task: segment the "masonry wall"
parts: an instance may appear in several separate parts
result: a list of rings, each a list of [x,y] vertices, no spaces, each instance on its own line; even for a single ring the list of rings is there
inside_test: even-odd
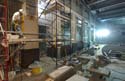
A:
[[[72,0],[72,3],[68,2],[71,0],[65,0],[65,11],[68,12],[70,11],[69,9],[71,3],[72,7],[71,5],[71,34],[72,38],[71,36],[73,46],[77,48],[77,46],[78,44],[82,46],[86,46],[85,47],[89,45],[86,45],[90,43],[93,44],[94,42],[94,30],[96,23],[96,17],[93,15],[92,14],[85,5],[80,2],[80,0]],[[56,22],[55,22],[50,26],[47,27],[50,27],[50,31],[54,30],[53,31],[53,39],[55,39],[55,34]],[[57,18],[58,26],[57,24],[58,28],[57,26],[58,30],[57,33],[60,34],[61,34],[62,30],[61,32],[61,23],[62,23],[60,19],[61,18]],[[42,19],[40,19],[39,22],[39,24],[47,26],[47,23],[50,24],[51,24],[50,21],[46,21]],[[46,19],[53,20],[55,20],[53,19],[57,16],[53,16],[53,18],[50,17],[46,15]],[[78,20],[81,20],[82,24],[81,22],[81,27],[78,27]],[[63,3],[64,3],[63,0],[58,0]],[[80,33],[79,34],[79,29],[82,32]],[[84,44],[84,45],[80,43],[83,42]],[[42,23],[45,21],[45,24]],[[69,45],[71,44],[67,44],[65,45]]]
[[[24,10],[25,14],[24,15],[24,31],[23,32],[35,33],[39,33],[38,24],[38,15],[37,4],[37,0],[33,0],[36,2],[32,5],[32,3],[30,7],[28,4],[30,3],[26,2],[28,3],[24,2],[22,6]],[[25,49],[28,49],[39,48],[39,42],[30,42],[26,43]],[[40,37],[37,35],[26,35],[25,37],[28,39],[37,39]],[[26,7],[29,6],[29,8]]]

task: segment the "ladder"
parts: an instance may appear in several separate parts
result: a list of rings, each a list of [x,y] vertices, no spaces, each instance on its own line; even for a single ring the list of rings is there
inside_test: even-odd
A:
[[[3,70],[3,75],[0,74],[1,75],[1,79],[4,81],[8,81],[8,76],[9,66],[9,62],[8,64],[9,60],[9,51],[8,46],[4,46],[6,47],[3,46],[3,54],[1,56],[0,54],[0,58],[3,58],[3,63],[0,63],[0,69]],[[3,2],[3,4],[0,4],[0,9],[1,7],[2,11],[1,13],[3,13],[2,16],[1,18],[0,16],[0,21],[2,22],[2,26],[4,30],[7,31],[7,1],[9,0],[2,0]],[[1,42],[3,42],[7,45],[8,45],[7,38],[7,33],[5,32],[4,33],[1,40],[3,41]],[[1,29],[2,29],[2,28],[1,27]],[[4,69],[1,69],[2,68]]]

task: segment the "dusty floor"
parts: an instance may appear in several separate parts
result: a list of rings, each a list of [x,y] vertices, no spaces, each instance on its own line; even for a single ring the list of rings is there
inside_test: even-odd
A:
[[[46,78],[46,74],[48,74],[55,70],[56,68],[56,64],[54,60],[52,58],[44,56],[45,57],[40,58],[40,62],[42,70],[42,73],[38,74],[39,75],[35,75],[27,76],[26,74],[27,70],[25,73],[25,71],[21,73],[19,73],[19,74],[15,76],[14,80],[10,80],[13,81],[42,81],[42,79]]]
[[[46,77],[42,74],[48,74],[52,72],[52,71],[56,69],[56,63],[52,58],[44,56],[45,57],[40,58],[40,62],[42,69],[42,73],[38,75],[33,75],[29,77],[26,77],[26,75],[24,73],[22,77],[18,78],[19,77],[15,78],[15,80],[13,81],[42,81],[42,78]],[[110,76],[106,78],[106,81],[125,81],[125,61],[121,61],[116,59],[113,59],[112,63],[104,67],[105,69],[111,72]],[[101,51],[100,50],[96,53],[101,54]],[[75,81],[75,79],[73,80]]]
[[[49,73],[53,71],[55,68],[56,70],[56,62],[54,61],[55,60],[49,57],[43,56],[45,57],[40,58],[41,68],[42,66],[43,73]]]
[[[109,77],[108,76],[107,81],[125,81],[125,61],[120,61],[118,59],[116,63],[109,64],[109,65],[105,67],[107,70],[111,71],[111,73]]]

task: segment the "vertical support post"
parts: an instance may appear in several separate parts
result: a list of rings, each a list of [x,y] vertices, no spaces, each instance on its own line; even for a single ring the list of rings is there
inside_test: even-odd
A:
[[[5,59],[5,72],[4,76],[5,78],[4,77],[5,81],[8,81],[8,71],[9,67],[8,63],[9,59],[9,53],[8,46],[6,47],[4,47],[5,54],[6,58]],[[7,6],[8,8],[7,1],[8,0],[4,0],[4,7],[5,5],[4,10],[4,19],[5,17],[4,24],[4,30],[7,31],[7,20],[8,22],[7,15],[7,8],[8,10]],[[6,46],[8,43],[7,38],[7,34],[8,33],[4,32],[4,37]]]
[[[58,66],[58,51],[57,42],[58,36],[57,38],[58,31],[57,33],[58,29],[57,30],[58,26],[57,28],[58,24],[57,23],[58,19],[57,21],[58,17],[57,16],[58,12],[57,11],[58,10],[57,6],[58,8],[57,4],[57,0],[56,0],[56,36],[55,34],[56,38],[56,43],[55,41],[56,45],[56,69]]]
[[[58,46],[57,49],[57,56],[59,60],[61,57],[61,46]]]
[[[71,52],[72,54],[72,49],[73,51],[72,46],[72,24],[71,26],[72,20],[72,14],[71,16],[72,12],[72,9],[71,11],[72,5],[72,0],[70,0],[70,42]],[[71,55],[70,53],[70,58],[71,60]]]

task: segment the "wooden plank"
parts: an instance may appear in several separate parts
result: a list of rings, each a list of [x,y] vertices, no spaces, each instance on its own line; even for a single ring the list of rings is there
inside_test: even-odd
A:
[[[55,81],[64,81],[76,73],[75,72],[73,69],[73,67],[69,66],[65,66],[58,68],[58,69],[48,75]]]
[[[92,68],[90,68],[89,71],[97,74],[105,76],[109,76],[109,72],[105,71],[100,71],[96,69]]]
[[[88,79],[82,76],[76,74],[67,80],[65,81],[90,81]]]
[[[7,41],[11,44],[13,43],[26,42],[42,42],[51,41],[47,39],[11,39]]]
[[[60,14],[56,13],[53,12],[53,14],[57,16],[58,17],[59,17],[65,20],[71,20],[71,19],[67,17]]]
[[[50,34],[42,33],[37,33],[31,32],[33,33],[29,32],[22,32],[10,31],[1,31],[0,29],[0,32],[5,32],[11,34],[11,33],[18,34],[22,33],[24,35],[48,35]]]
[[[49,78],[44,81],[55,81],[51,78]]]
[[[54,40],[48,39],[12,39],[8,40],[9,44],[11,44],[23,42],[56,42]],[[60,42],[69,41],[71,40],[63,39],[58,39],[57,42]]]

